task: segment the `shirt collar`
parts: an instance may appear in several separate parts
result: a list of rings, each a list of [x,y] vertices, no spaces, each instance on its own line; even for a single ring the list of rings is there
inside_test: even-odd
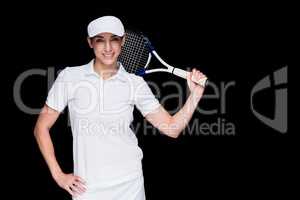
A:
[[[108,79],[106,80],[115,80],[113,79],[119,80],[123,82],[125,82],[127,79],[126,74],[127,76],[127,72],[126,71],[120,62],[118,62],[119,68],[116,74],[114,75]],[[85,75],[88,76],[93,75],[97,76],[101,78],[94,70],[94,59],[92,60],[87,64],[86,63],[85,70]]]

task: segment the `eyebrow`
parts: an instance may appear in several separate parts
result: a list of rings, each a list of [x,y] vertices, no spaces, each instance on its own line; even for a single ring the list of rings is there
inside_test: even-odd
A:
[[[93,37],[96,38],[104,39],[105,38],[101,35],[97,35]],[[111,38],[120,38],[120,36],[114,35],[112,35]]]
[[[104,37],[99,35],[97,35],[92,38],[97,38],[104,39]]]
[[[114,37],[121,38],[121,37],[113,34],[111,37]]]

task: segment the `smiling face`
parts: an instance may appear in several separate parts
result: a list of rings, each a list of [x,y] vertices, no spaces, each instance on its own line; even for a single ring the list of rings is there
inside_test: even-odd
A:
[[[107,66],[115,65],[117,61],[117,59],[121,51],[121,48],[124,43],[124,37],[120,37],[112,34],[110,33],[102,33],[92,38],[88,38],[88,42],[90,47],[93,48],[96,58],[102,65]]]

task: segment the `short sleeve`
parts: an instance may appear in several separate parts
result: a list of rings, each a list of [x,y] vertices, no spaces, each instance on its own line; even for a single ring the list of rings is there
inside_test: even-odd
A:
[[[65,69],[61,71],[53,84],[49,92],[47,97],[46,104],[51,108],[59,112],[62,112],[67,105],[68,103],[68,84],[69,82],[66,77],[67,75],[67,68],[65,68]]]
[[[142,114],[145,117],[147,114],[152,112],[157,109],[160,105],[159,101],[156,99],[147,83],[145,82],[143,78],[139,77],[138,78],[135,84],[135,104],[137,108]]]

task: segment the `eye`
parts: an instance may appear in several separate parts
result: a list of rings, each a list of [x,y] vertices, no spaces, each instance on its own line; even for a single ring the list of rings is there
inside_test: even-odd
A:
[[[104,39],[100,38],[96,38],[94,41],[97,43],[101,43],[104,42]]]
[[[121,38],[120,37],[114,37],[110,40],[113,41],[117,42],[121,41]]]

